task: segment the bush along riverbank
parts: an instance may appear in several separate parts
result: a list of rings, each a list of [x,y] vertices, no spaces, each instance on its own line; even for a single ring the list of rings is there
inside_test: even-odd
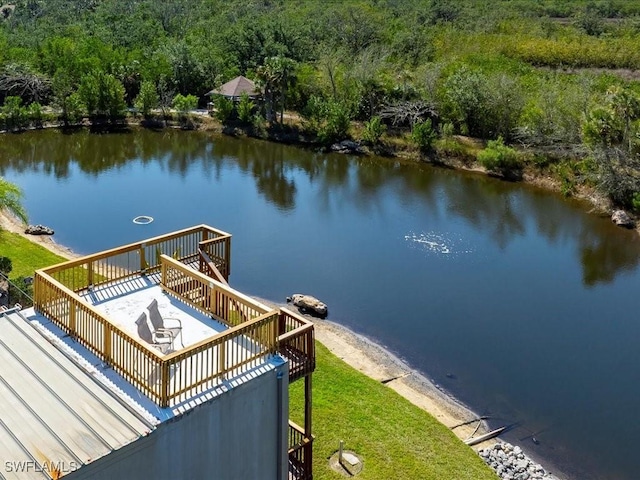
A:
[[[292,112],[285,113],[279,121],[267,122],[258,114],[242,118],[232,110],[223,117],[217,112],[172,109],[151,111],[144,114],[134,111],[116,118],[105,116],[75,118],[73,123],[68,123],[60,116],[47,109],[44,117],[39,109],[25,109],[21,118],[20,127],[4,132],[46,128],[58,128],[69,130],[87,128],[96,133],[119,132],[135,127],[157,130],[168,128],[195,130],[238,137],[244,136],[328,152],[357,155],[370,155],[431,163],[436,166],[471,171],[492,176],[506,181],[527,183],[589,202],[597,214],[610,217],[614,223],[626,228],[636,228],[640,206],[640,196],[633,193],[633,185],[619,176],[599,175],[599,171],[605,168],[584,148],[555,147],[551,150],[527,145],[508,145],[502,137],[486,142],[478,138],[454,134],[451,125],[443,125],[436,131],[430,121],[419,122],[411,128],[389,126],[378,117],[364,123],[348,121],[338,127],[330,127]],[[600,147],[600,155],[606,156],[612,154]]]
[[[586,201],[592,205],[592,212],[604,216],[610,216],[612,221],[621,227],[636,228],[640,203],[640,196],[635,197],[629,192],[620,196],[617,203],[603,189],[603,179],[599,172],[601,168],[585,149],[575,146],[557,147],[547,149],[524,145],[507,144],[502,137],[486,142],[478,138],[454,134],[450,126],[444,125],[436,132],[429,121],[420,123],[412,129],[388,128],[380,120],[362,123],[350,122],[344,130],[327,135],[320,132],[303,117],[289,112],[283,123],[260,123],[259,127],[249,121],[244,123],[232,118],[220,123],[220,119],[208,119],[201,122],[198,128],[234,136],[245,136],[329,152],[354,155],[371,155],[430,163],[436,166],[475,172],[511,182],[523,182],[570,197]],[[621,187],[610,179],[607,188],[614,190]],[[628,202],[622,199],[630,195],[632,199]]]

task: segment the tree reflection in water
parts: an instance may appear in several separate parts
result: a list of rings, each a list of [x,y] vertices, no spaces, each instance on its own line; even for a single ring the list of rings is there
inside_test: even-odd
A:
[[[268,202],[284,212],[296,209],[296,198],[302,177],[316,188],[318,212],[328,211],[334,203],[352,205],[363,213],[385,211],[385,199],[391,193],[407,204],[417,201],[430,217],[464,221],[479,233],[487,235],[503,250],[516,239],[525,236],[528,229],[534,228],[551,243],[562,243],[576,238],[577,254],[582,266],[583,283],[588,286],[612,282],[619,273],[634,271],[640,261],[640,243],[635,232],[623,231],[595,216],[583,214],[584,206],[576,206],[555,195],[518,184],[507,183],[480,175],[435,168],[423,164],[371,157],[354,157],[319,153],[315,151],[261,141],[209,135],[204,133],[169,130],[158,132],[134,130],[128,133],[94,134],[83,131],[68,134],[55,130],[15,134],[0,137],[0,175],[11,169],[18,172],[41,171],[61,179],[70,176],[70,164],[77,164],[80,171],[95,177],[108,170],[119,170],[134,160],[146,164],[157,162],[163,168],[184,178],[190,169],[197,168],[219,180],[224,167],[236,167],[253,178],[258,192]]]

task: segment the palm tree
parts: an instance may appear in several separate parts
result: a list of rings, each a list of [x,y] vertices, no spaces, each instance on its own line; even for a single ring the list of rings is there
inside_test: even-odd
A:
[[[0,212],[7,210],[25,223],[27,222],[28,218],[27,214],[21,202],[22,200],[22,192],[19,187],[1,177],[0,178]]]
[[[294,79],[293,73],[295,65],[294,61],[286,57],[278,56],[266,58],[264,64],[257,69],[257,74],[258,80],[264,90],[267,110],[267,120],[271,121],[274,117],[273,112],[277,97],[280,99],[280,121],[282,124],[287,90]]]

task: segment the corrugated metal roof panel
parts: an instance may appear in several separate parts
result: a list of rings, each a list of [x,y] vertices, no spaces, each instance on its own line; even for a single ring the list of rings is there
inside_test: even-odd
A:
[[[68,468],[77,467],[95,460],[149,433],[154,427],[97,382],[51,344],[17,313],[0,316],[0,422],[0,446],[5,462],[24,462],[33,461],[39,464],[59,464]],[[38,474],[32,469],[30,478],[39,478]]]

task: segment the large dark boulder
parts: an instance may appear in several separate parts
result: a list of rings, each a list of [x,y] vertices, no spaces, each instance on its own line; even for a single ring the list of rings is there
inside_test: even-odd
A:
[[[292,303],[303,313],[311,313],[319,317],[324,318],[328,315],[328,306],[313,296],[300,294],[295,294],[290,297],[287,297],[287,301]]]
[[[337,143],[332,144],[330,148],[332,152],[347,154],[361,154],[365,152],[360,145],[356,142],[349,140],[344,140]]]
[[[635,221],[626,211],[622,210],[617,210],[613,212],[611,219],[615,224],[622,227],[631,228],[635,227]]]
[[[34,235],[53,235],[54,233],[53,229],[50,228],[46,226],[38,224],[39,225],[30,225],[25,229],[25,233],[27,234]]]

